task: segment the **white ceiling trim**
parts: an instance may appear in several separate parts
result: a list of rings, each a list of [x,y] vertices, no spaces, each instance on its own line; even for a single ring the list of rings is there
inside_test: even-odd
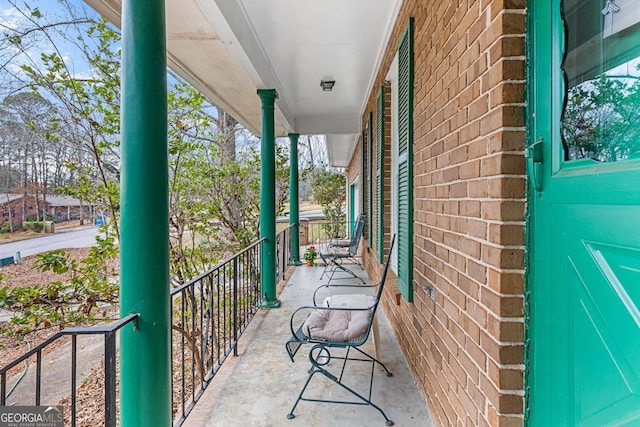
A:
[[[382,65],[387,45],[389,44],[393,30],[399,14],[402,4],[402,0],[394,0],[393,5],[393,11],[390,15],[386,27],[384,36],[377,50],[378,51],[378,55],[375,61],[375,67],[372,68],[372,72],[369,78],[369,83],[365,94],[365,98],[362,100],[361,117],[364,116],[368,99],[374,88],[373,88],[377,74]]]
[[[291,104],[287,98],[282,86],[266,56],[265,50],[260,41],[241,1],[235,0],[215,0],[219,13],[211,13],[216,30],[224,28],[220,35],[226,37],[228,47],[241,61],[243,67],[254,80],[256,87],[266,89],[276,89],[278,95],[277,106],[282,116],[286,122],[285,126],[289,132],[295,130],[295,117]],[[212,2],[208,0],[207,4],[212,6],[206,9],[214,9]],[[197,0],[201,5],[203,0]]]

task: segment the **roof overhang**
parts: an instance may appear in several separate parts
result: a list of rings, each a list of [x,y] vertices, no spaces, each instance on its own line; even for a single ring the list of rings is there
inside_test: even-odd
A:
[[[333,166],[346,166],[361,130],[361,119],[402,0],[326,0],[319,2],[291,0],[166,0],[168,65],[174,71],[197,88],[215,104],[229,113],[257,136],[261,128],[261,104],[255,90],[262,88],[276,89],[279,96],[276,102],[276,134],[283,136],[289,133],[326,135],[329,158]],[[120,26],[121,0],[84,0],[114,24]],[[333,91],[322,91],[320,80],[335,80]]]

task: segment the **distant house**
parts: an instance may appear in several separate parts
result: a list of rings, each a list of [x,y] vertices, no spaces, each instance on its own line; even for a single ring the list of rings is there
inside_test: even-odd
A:
[[[35,194],[11,194],[6,194],[0,195],[0,212],[2,212],[0,219],[0,225],[4,224],[10,217],[15,224],[20,224],[23,218],[28,219],[34,219],[38,217],[37,209],[43,209],[36,202],[36,198]],[[73,197],[61,195],[46,195],[46,213],[56,221],[62,221],[80,219],[82,211],[84,218],[93,218],[94,214],[94,206],[88,202],[83,202]],[[42,198],[40,194],[37,199],[42,203]],[[23,209],[25,209],[25,214],[23,217]]]
[[[94,218],[94,206],[86,201],[81,202],[80,200],[69,196],[59,195],[53,195],[51,196],[47,196],[46,200],[48,213],[54,217],[56,221],[62,221],[76,219],[80,219],[80,214],[81,210],[84,210],[84,218]]]

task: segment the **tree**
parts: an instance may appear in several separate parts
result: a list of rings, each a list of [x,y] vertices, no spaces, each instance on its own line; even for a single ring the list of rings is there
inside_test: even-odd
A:
[[[48,133],[36,155],[30,145],[28,154],[46,159],[47,185],[50,189],[55,181],[60,191],[109,210],[114,217],[109,223],[118,238],[120,143],[120,34],[104,20],[90,18],[81,10],[76,10],[68,0],[60,0],[69,13],[64,18],[45,16],[25,2],[20,8],[24,22],[20,28],[11,28],[2,42],[16,51],[31,55],[33,46],[38,46],[43,53],[22,63],[13,78],[29,88],[30,92],[51,101],[56,107],[56,128]],[[172,277],[177,281],[183,282],[212,264],[223,254],[247,245],[257,237],[259,204],[259,155],[255,148],[259,142],[243,130],[231,116],[207,102],[203,95],[174,75],[170,75],[169,98],[170,216]],[[287,148],[279,146],[277,150],[277,173],[278,205],[281,212],[288,195]],[[59,40],[74,46],[77,54],[76,65],[83,61],[88,67],[79,74],[57,45]],[[48,49],[40,48],[44,42]]]
[[[567,100],[562,122],[562,133],[567,152],[567,159],[588,158],[605,162],[621,160],[640,150],[640,77],[630,75],[618,76],[604,73],[591,80],[587,81],[573,87],[568,91]],[[640,71],[640,64],[635,68]]]
[[[172,275],[178,283],[182,283],[212,266],[221,258],[247,246],[258,237],[260,189],[260,157],[255,148],[258,144],[257,140],[243,132],[237,131],[246,149],[230,151],[228,128],[225,133],[218,126],[222,121],[216,116],[220,111],[209,104],[201,93],[185,83],[178,83],[169,91],[170,225],[172,233],[171,244],[171,261]],[[288,174],[286,150],[279,145],[276,150],[276,176],[278,192],[277,206],[281,213],[288,196]]]
[[[42,54],[43,70],[27,65],[22,67],[29,79],[31,90],[42,92],[55,99],[63,112],[59,119],[66,129],[73,130],[63,135],[70,138],[67,143],[78,146],[92,156],[92,168],[86,165],[70,165],[76,172],[85,176],[86,187],[66,191],[104,207],[110,211],[114,218],[110,223],[115,233],[119,237],[118,217],[119,213],[119,195],[118,174],[120,160],[119,153],[119,137],[120,119],[119,112],[120,90],[120,65],[119,34],[104,20],[89,23],[85,33],[96,43],[91,45],[80,39],[79,44],[87,62],[91,66],[92,76],[86,77],[72,75],[65,61],[57,51],[50,54]]]
[[[22,223],[26,220],[25,214],[26,198],[27,192],[34,192],[36,197],[36,220],[40,220],[40,213],[45,216],[45,211],[48,177],[48,164],[47,147],[51,141],[56,139],[54,132],[57,125],[56,110],[52,103],[39,95],[31,92],[22,92],[5,98],[2,107],[2,129],[7,138],[13,142],[14,146],[20,148],[20,155],[23,199],[23,214]],[[42,193],[43,201],[39,203],[39,193]],[[12,189],[6,188],[7,193]]]
[[[313,175],[311,181],[315,200],[323,206],[323,212],[330,223],[337,224],[330,231],[333,237],[338,237],[340,228],[339,224],[345,221],[344,207],[346,191],[346,178],[344,174],[333,170],[325,169],[319,169]]]

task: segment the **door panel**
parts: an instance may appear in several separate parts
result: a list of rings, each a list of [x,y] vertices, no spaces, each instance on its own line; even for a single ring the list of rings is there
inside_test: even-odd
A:
[[[620,23],[615,14],[625,12],[622,8],[640,7],[640,1],[631,0],[610,2],[622,9],[612,16],[603,12],[604,1],[588,0],[531,1],[529,35],[532,42],[530,51],[529,144],[528,156],[530,226],[528,286],[531,292],[528,328],[528,424],[536,426],[640,426],[640,66],[640,43],[635,42],[640,35],[640,23]]]
[[[627,206],[577,205],[558,204],[553,207],[554,218],[559,218],[553,224],[553,235],[558,236],[557,242],[552,247],[552,270],[559,273],[554,280],[555,286],[562,287],[555,302],[558,325],[554,347],[566,346],[565,351],[558,351],[557,369],[566,372],[565,380],[556,384],[558,398],[569,397],[565,425],[596,426],[617,425],[622,420],[640,420],[640,340],[637,332],[640,325],[640,245],[637,238],[638,223],[625,220],[630,217],[640,218],[640,208]],[[604,226],[603,217],[611,224],[619,224],[613,227]]]

